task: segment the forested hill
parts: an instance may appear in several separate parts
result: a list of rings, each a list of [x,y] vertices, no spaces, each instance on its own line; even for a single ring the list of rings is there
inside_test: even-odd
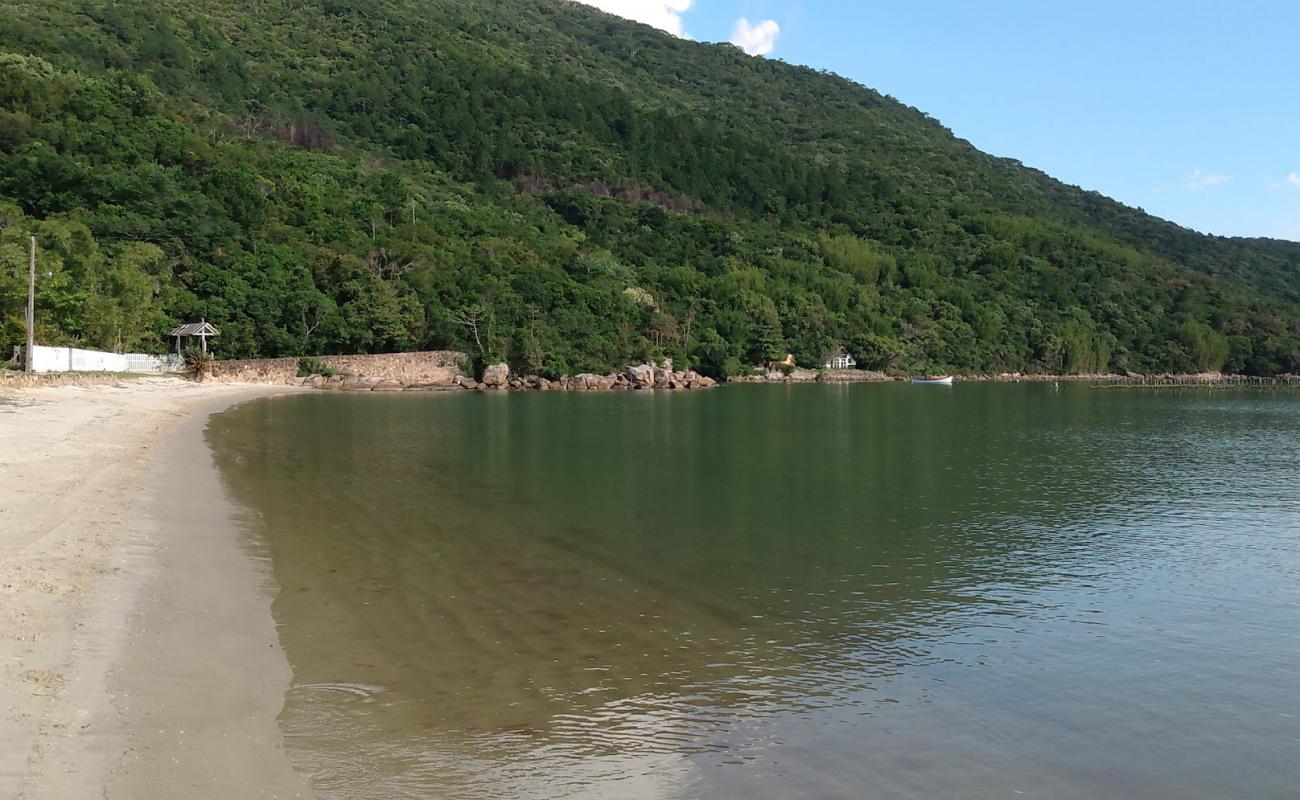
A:
[[[1204,237],[1009,161],[983,154],[919,111],[836,76],[747,56],[733,46],[692,44],[563,0],[157,0],[127,3],[63,0],[2,0],[0,40],[0,348],[21,341],[27,232],[37,232],[42,259],[37,319],[41,341],[123,349],[158,349],[172,323],[204,317],[220,326],[219,353],[235,357],[456,347],[544,374],[601,371],[665,354],[723,376],[791,351],[805,365],[842,343],[870,368],[967,372],[1225,369],[1259,374],[1300,370],[1300,244]]]

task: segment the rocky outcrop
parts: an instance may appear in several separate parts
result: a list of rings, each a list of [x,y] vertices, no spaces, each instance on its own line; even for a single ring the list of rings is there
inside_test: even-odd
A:
[[[807,383],[816,382],[819,378],[819,374],[815,371],[804,369],[795,369],[788,371],[777,370],[773,369],[760,374],[743,376],[734,376],[728,379],[730,382],[747,383]]]
[[[284,381],[322,390],[367,391],[371,392],[489,390],[582,391],[620,391],[689,390],[710,388],[718,385],[715,380],[692,370],[674,371],[670,360],[661,365],[643,364],[632,366],[620,372],[605,374],[584,373],[551,379],[535,375],[514,375],[505,363],[490,365],[485,370],[481,381],[462,373],[458,367],[431,367],[421,370],[417,378],[410,380],[395,379],[386,375],[350,374],[330,376],[316,375]]]
[[[891,382],[898,379],[883,372],[878,371],[851,369],[844,370],[829,370],[819,379],[825,382],[836,383],[872,383]]]
[[[642,364],[629,367],[621,372],[606,374],[581,373],[576,375],[550,379],[534,375],[513,376],[508,379],[508,388],[516,390],[560,391],[624,391],[679,390],[711,388],[717,385],[716,381],[691,370],[673,371],[669,362],[662,366]]]
[[[861,370],[843,370],[817,371],[801,368],[773,369],[759,374],[734,376],[728,378],[728,382],[745,383],[811,383],[815,382],[838,383],[863,382],[889,382],[897,379],[884,373]]]

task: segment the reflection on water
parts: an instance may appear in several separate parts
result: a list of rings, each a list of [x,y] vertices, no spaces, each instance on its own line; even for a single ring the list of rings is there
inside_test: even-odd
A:
[[[752,797],[1285,797],[1300,778],[1300,498],[1300,397],[1293,393],[1145,392],[1028,386],[743,387],[683,395],[301,396],[251,404],[213,419],[211,437],[235,496],[256,510],[282,592],[274,607],[297,680],[281,720],[295,758],[327,798]]]

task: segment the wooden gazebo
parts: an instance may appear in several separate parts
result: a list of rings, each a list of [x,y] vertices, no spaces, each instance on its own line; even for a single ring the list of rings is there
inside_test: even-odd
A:
[[[174,329],[170,334],[176,338],[176,346],[178,355],[182,353],[182,337],[196,337],[200,338],[202,352],[207,354],[207,337],[220,335],[218,330],[204,320],[199,323],[184,324]]]

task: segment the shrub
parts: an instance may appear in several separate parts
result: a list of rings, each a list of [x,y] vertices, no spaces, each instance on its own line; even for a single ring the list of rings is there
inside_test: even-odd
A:
[[[195,349],[187,349],[183,355],[185,367],[183,372],[197,382],[201,382],[212,375],[213,370],[214,358],[212,354]]]
[[[721,367],[721,373],[720,377],[724,379],[741,376],[749,374],[748,368],[742,363],[740,359],[734,356],[729,356],[724,361]]]
[[[330,367],[319,359],[313,358],[305,357],[299,359],[297,377],[308,377],[314,375],[319,375],[323,377],[332,377],[338,374],[337,371]]]

